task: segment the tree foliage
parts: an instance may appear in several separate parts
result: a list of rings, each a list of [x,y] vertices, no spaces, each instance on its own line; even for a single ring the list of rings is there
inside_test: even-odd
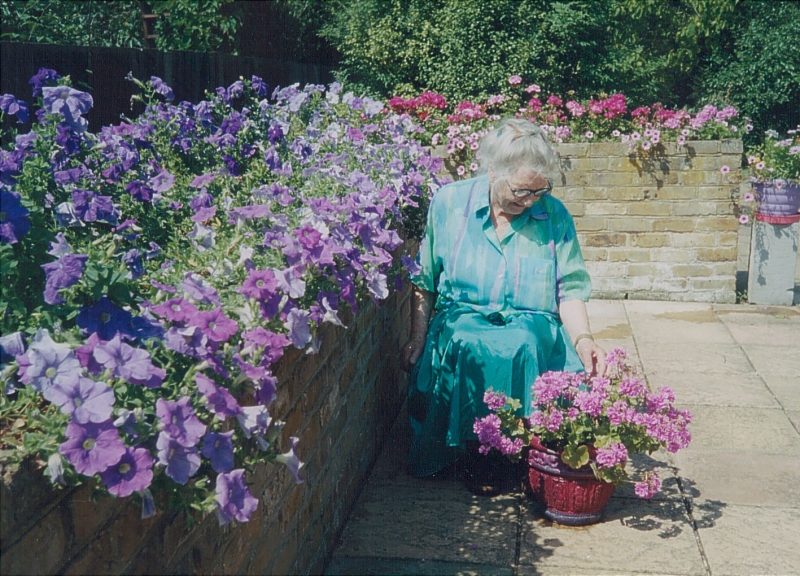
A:
[[[2,39],[8,41],[87,46],[145,48],[142,19],[142,10],[150,10],[159,17],[155,21],[155,47],[161,50],[236,51],[236,33],[241,23],[232,0],[154,0],[146,4],[132,0],[117,0],[113,2],[93,0],[0,0],[0,13],[2,20]]]
[[[382,96],[426,89],[438,91],[452,99],[476,98],[497,91],[511,74],[519,74],[553,92],[575,91],[578,96],[623,91],[634,103],[659,101],[672,106],[694,105],[711,100],[732,102],[761,123],[768,121],[780,130],[799,120],[791,104],[799,102],[800,3],[786,1],[728,0],[445,0],[282,0],[296,10],[314,10],[320,34],[342,54],[339,76],[363,89]]]

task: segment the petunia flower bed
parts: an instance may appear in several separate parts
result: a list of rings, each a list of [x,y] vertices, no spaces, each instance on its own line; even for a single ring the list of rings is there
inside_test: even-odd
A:
[[[6,465],[31,457],[44,464],[52,483],[72,485],[90,480],[115,497],[138,497],[147,517],[163,502],[217,514],[221,524],[247,521],[259,505],[248,489],[248,474],[261,462],[283,463],[298,483],[303,481],[296,436],[281,446],[283,424],[269,413],[279,384],[272,371],[287,347],[318,350],[317,330],[324,322],[342,326],[341,312],[356,310],[365,299],[381,300],[400,284],[410,258],[402,254],[403,238],[420,235],[429,194],[439,185],[440,160],[432,158],[413,137],[418,129],[408,117],[385,113],[383,103],[344,92],[339,84],[294,86],[270,90],[258,76],[218,89],[200,103],[174,102],[172,90],[157,77],[138,84],[145,112],[95,133],[87,132],[85,116],[95,103],[90,95],[75,89],[54,71],[42,68],[32,79],[33,103],[2,95],[3,145],[0,158],[1,355],[0,444]],[[35,121],[28,132],[18,133],[29,117]]]
[[[707,104],[696,110],[672,109],[660,103],[632,106],[623,93],[600,94],[590,98],[579,98],[571,91],[566,94],[549,93],[538,84],[525,82],[520,75],[512,75],[498,92],[478,101],[463,101],[451,106],[442,95],[429,91],[407,98],[396,96],[386,102],[395,112],[408,114],[420,122],[422,128],[420,139],[432,146],[444,146],[448,163],[458,177],[471,177],[479,168],[474,155],[481,137],[502,117],[514,116],[527,118],[539,125],[554,143],[611,141],[627,144],[631,155],[644,165],[658,158],[664,151],[664,142],[674,142],[681,148],[690,140],[710,140],[739,137],[753,129],[750,120],[741,117],[733,106]]]

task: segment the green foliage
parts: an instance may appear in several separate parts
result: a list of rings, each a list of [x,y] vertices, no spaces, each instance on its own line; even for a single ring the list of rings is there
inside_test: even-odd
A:
[[[144,48],[142,15],[143,3],[132,0],[117,0],[113,2],[94,0],[0,0],[0,14],[2,18],[2,40],[9,41],[86,46]],[[236,50],[236,33],[241,23],[233,8],[233,0],[157,0],[150,3],[150,8],[160,17],[155,21],[156,47],[161,50],[195,50],[199,51]]]
[[[311,8],[327,13],[319,31],[342,55],[338,77],[361,89],[383,96],[433,90],[453,100],[482,98],[501,89],[510,74],[518,74],[537,83],[547,92],[565,93],[572,89],[578,97],[617,92],[623,92],[631,102],[661,102],[672,107],[693,106],[711,101],[732,103],[754,119],[758,134],[767,126],[783,131],[797,123],[797,111],[790,106],[800,100],[799,4],[795,2],[764,2],[757,0],[492,0],[330,0],[283,0],[311,12]]]
[[[80,1],[70,0],[1,0],[0,13],[2,17],[2,40],[7,41],[92,46],[142,48],[143,44],[139,2],[124,0],[112,2],[89,0]]]
[[[241,24],[239,17],[234,13],[229,13],[228,7],[233,4],[233,0],[158,0],[150,3],[155,13],[160,16],[156,22],[156,47],[161,50],[231,51],[235,53],[236,41],[236,34]]]
[[[782,132],[800,122],[800,40],[800,4],[791,2],[758,3],[746,2],[741,8],[737,29],[730,31],[726,40],[714,46],[710,58],[710,64],[704,71],[701,87],[703,93],[724,98],[740,108],[743,114],[753,118],[755,135],[760,135],[768,128],[774,128]]]

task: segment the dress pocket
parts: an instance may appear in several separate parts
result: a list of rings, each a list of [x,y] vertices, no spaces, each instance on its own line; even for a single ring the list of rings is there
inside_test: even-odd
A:
[[[552,259],[547,259],[523,256],[517,260],[514,280],[511,284],[512,293],[508,295],[515,308],[524,309],[553,311],[555,302],[555,267]]]

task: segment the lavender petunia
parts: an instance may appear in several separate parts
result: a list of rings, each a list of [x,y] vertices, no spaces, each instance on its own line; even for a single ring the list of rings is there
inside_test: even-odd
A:
[[[236,400],[226,388],[216,385],[215,382],[203,374],[199,373],[194,376],[198,389],[204,397],[208,404],[210,410],[215,414],[218,419],[223,420],[228,417],[235,416],[241,413],[241,408]]]
[[[234,520],[238,522],[247,522],[258,506],[258,500],[252,496],[245,482],[243,469],[237,469],[227,473],[218,474],[215,488],[218,520],[220,525],[225,525]]]
[[[201,329],[211,341],[219,343],[228,341],[238,330],[238,324],[234,321],[230,319],[222,312],[220,307],[210,311],[198,312],[192,320],[192,324]]]
[[[249,438],[254,435],[260,435],[266,433],[272,421],[266,406],[248,406],[242,408],[242,412],[237,417],[240,426],[246,437]]]
[[[286,322],[284,324],[289,332],[289,337],[296,348],[302,348],[310,342],[312,338],[309,321],[309,312],[295,308],[288,313]]]
[[[43,87],[42,91],[44,106],[50,113],[63,115],[68,124],[73,125],[80,124],[81,116],[89,111],[93,105],[93,100],[91,95],[87,93],[79,91],[67,86],[57,86],[55,87]]]
[[[202,455],[210,461],[213,469],[219,473],[228,472],[234,467],[234,454],[232,437],[234,433],[233,431],[223,433],[209,432],[203,439]]]
[[[2,94],[0,97],[0,111],[9,116],[17,116],[17,123],[24,124],[28,119],[28,109],[27,104],[23,101],[10,94]]]
[[[76,380],[69,382],[57,382],[44,390],[43,395],[50,402],[60,407],[62,412],[71,416],[72,420],[80,424],[104,422],[111,417],[115,400],[113,390],[105,384],[81,376]]]
[[[117,497],[126,497],[136,492],[141,492],[147,489],[152,482],[154,461],[148,450],[144,448],[128,448],[118,463],[112,465],[100,474],[103,482],[110,493]]]
[[[26,353],[27,364],[22,381],[41,392],[57,383],[69,384],[77,381],[80,376],[81,366],[68,345],[54,342],[46,329],[40,329],[36,334]]]
[[[93,351],[93,358],[106,369],[111,371],[115,376],[123,379],[132,384],[145,386],[151,388],[160,386],[166,375],[165,371],[153,365],[147,351],[129,345],[122,341],[118,332],[111,340],[97,344]]]
[[[31,225],[29,217],[29,212],[21,203],[21,195],[0,188],[0,242],[11,244],[17,243],[29,230]]]
[[[85,222],[93,222],[100,221],[115,224],[118,218],[116,210],[110,196],[100,195],[88,190],[77,189],[72,192],[72,203],[74,212],[78,218]]]
[[[170,173],[167,170],[163,169],[149,179],[147,183],[152,190],[156,192],[163,193],[168,191],[173,187],[175,180],[175,176]]]
[[[154,91],[156,93],[164,96],[167,101],[172,101],[174,98],[174,93],[172,89],[160,78],[156,76],[151,76],[150,80],[150,84]]]
[[[54,85],[61,77],[55,70],[43,67],[38,70],[36,74],[30,78],[29,83],[32,88],[32,94],[34,98],[42,94],[42,87]]]
[[[305,481],[300,476],[300,471],[304,464],[300,461],[295,451],[300,438],[292,436],[290,438],[291,446],[290,450],[285,453],[276,456],[275,461],[284,464],[292,475],[295,483],[300,484]]]
[[[166,466],[165,474],[178,483],[184,485],[188,480],[192,476],[196,473],[200,466],[201,460],[200,456],[194,448],[184,446],[164,432],[161,432],[158,437],[156,446],[158,451],[158,463],[163,466]]]
[[[64,300],[60,293],[63,290],[72,286],[78,282],[82,276],[88,256],[84,254],[65,254],[55,261],[41,265],[45,273],[45,278],[44,301],[48,304],[62,304]]]
[[[206,431],[206,427],[197,417],[188,397],[184,396],[176,401],[172,401],[159,398],[156,403],[156,413],[161,422],[162,432],[180,444],[187,447],[195,446]]]
[[[118,462],[126,450],[117,430],[109,421],[98,424],[91,423],[81,424],[72,421],[67,425],[66,432],[67,440],[60,445],[59,449],[61,453],[73,466],[78,473],[89,476],[103,471]]]
[[[220,299],[215,289],[206,282],[200,275],[191,272],[186,274],[180,286],[184,291],[187,297],[196,302],[217,305],[221,303]]]
[[[199,312],[195,306],[183,298],[173,298],[161,304],[152,307],[151,311],[171,322],[183,324]]]

